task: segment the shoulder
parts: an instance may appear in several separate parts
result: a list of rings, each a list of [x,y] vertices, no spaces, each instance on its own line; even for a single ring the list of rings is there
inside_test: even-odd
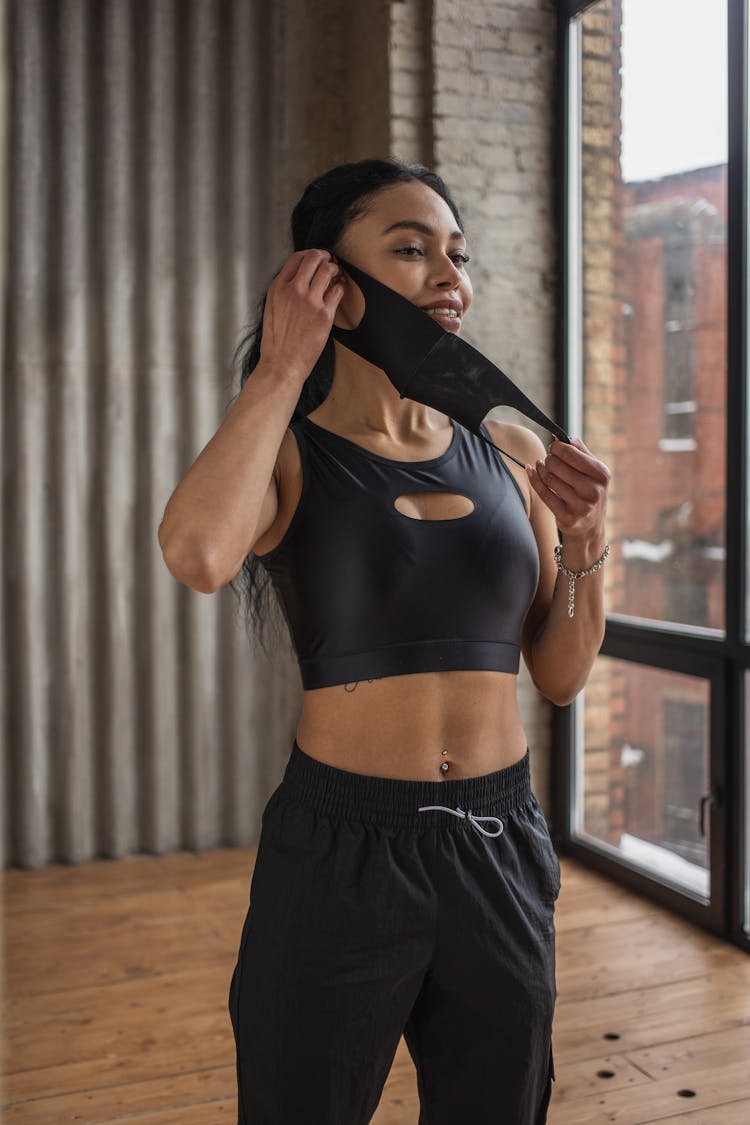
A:
[[[546,451],[541,441],[532,431],[521,425],[494,420],[485,420],[484,424],[490,436],[502,455],[504,451],[512,457],[502,456],[505,464],[523,494],[527,516],[531,518],[533,503],[533,491],[523,464],[529,463],[533,465],[536,461],[546,455]],[[517,458],[523,465],[517,464],[512,458]]]
[[[537,460],[545,457],[547,452],[540,438],[532,431],[523,425],[488,419],[484,423],[493,440],[497,445],[501,446],[514,456],[527,463],[534,464]]]

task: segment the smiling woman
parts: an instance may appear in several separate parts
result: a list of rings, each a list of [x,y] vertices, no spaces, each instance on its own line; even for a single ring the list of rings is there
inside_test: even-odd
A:
[[[600,644],[603,624],[600,566],[609,471],[581,442],[555,441],[549,453],[527,427],[492,421],[469,428],[452,414],[398,390],[398,365],[425,345],[433,363],[420,366],[459,406],[463,392],[456,370],[440,367],[445,343],[454,349],[473,297],[463,223],[442,178],[420,165],[370,160],[333,168],[307,186],[291,217],[294,251],[271,282],[242,361],[241,390],[228,416],[171,497],[159,537],[173,573],[208,594],[241,574],[271,581],[298,657],[304,701],[284,778],[267,803],[228,1004],[237,1048],[238,1122],[338,1121],[366,1125],[374,1113],[402,1033],[415,1063],[423,1112],[436,1125],[498,1116],[520,1125],[544,1125],[554,1074],[551,1034],[555,998],[554,903],[560,888],[559,865],[530,779],[530,757],[516,694],[521,654],[541,692],[562,703],[580,690]],[[563,531],[566,572],[589,570],[569,618],[564,598],[556,598],[558,531]]]
[[[465,249],[467,239],[457,227],[448,203],[430,187],[418,181],[379,192],[371,211],[349,229],[339,241],[337,252],[432,315],[446,330],[458,332],[473,299],[473,288],[465,267],[470,259]],[[365,304],[358,298],[354,300],[345,292],[334,319],[335,324],[350,328],[361,319]],[[439,293],[429,292],[424,280],[435,273],[436,263],[444,274],[448,262],[448,284],[442,283]],[[429,218],[396,218],[381,229],[381,217],[414,212]]]
[[[458,331],[465,306],[457,297],[446,297],[432,303],[420,306],[432,315],[448,330]],[[438,234],[435,228],[424,222],[416,219],[402,219],[392,223],[383,231],[383,235],[387,235],[395,231],[412,230],[433,240]],[[424,254],[422,246],[418,244],[401,247],[395,251],[405,257],[418,257]],[[452,255],[453,260],[465,266],[471,259],[464,251],[458,251]],[[459,230],[455,230],[448,236],[451,241],[457,240],[465,245],[465,235]]]

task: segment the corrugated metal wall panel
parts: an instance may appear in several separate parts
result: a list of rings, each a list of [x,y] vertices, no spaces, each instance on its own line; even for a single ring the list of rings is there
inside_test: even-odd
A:
[[[208,598],[175,582],[161,556],[156,533],[169,493],[217,428],[237,387],[231,354],[283,247],[268,245],[268,9],[242,0],[22,0],[7,0],[8,63],[7,284],[4,321],[4,631],[6,668],[4,865],[30,866],[139,852],[253,843],[258,837],[260,812],[288,756],[300,699],[289,651],[269,662],[252,654],[230,589]]]
[[[308,180],[333,164],[395,150],[398,156],[421,157],[440,73],[430,70],[431,3],[405,4],[377,0],[364,10],[344,0],[80,0],[0,0],[7,69],[5,95],[0,87],[0,143],[5,128],[8,156],[0,201],[0,269],[6,281],[0,340],[4,381],[0,410],[3,438],[3,573],[0,602],[5,668],[0,697],[3,737],[2,865],[34,866],[130,853],[257,843],[262,810],[288,759],[302,696],[293,652],[282,643],[269,662],[250,649],[231,589],[207,597],[176,583],[163,562],[156,534],[168,496],[218,426],[236,390],[231,355],[265,285],[287,254],[290,210]],[[403,152],[393,133],[393,72],[399,43],[407,36],[425,52],[427,84]],[[469,169],[450,169],[451,185],[459,190]],[[481,218],[487,234],[514,219]]]
[[[40,380],[49,363],[45,320],[44,251],[50,237],[45,188],[50,183],[46,146],[50,112],[39,77],[46,61],[44,36],[34,5],[11,5],[11,65],[9,111],[10,144],[13,157],[9,195],[9,252],[8,291],[12,308],[6,324],[7,390],[5,452],[15,471],[6,501],[13,534],[6,539],[4,556],[10,581],[6,608],[9,631],[8,668],[11,770],[11,822],[18,851],[32,864],[42,863],[51,852],[50,823],[45,813],[49,800],[48,740],[50,667],[47,631],[51,600],[48,581],[46,483],[48,476],[48,395]],[[26,110],[21,118],[14,109],[22,99]],[[27,237],[31,228],[37,237]]]
[[[8,152],[7,113],[9,60],[7,26],[7,0],[0,0],[0,296],[3,300],[0,309],[0,365],[5,373],[5,326],[7,266],[7,182],[9,165]],[[4,860],[6,852],[5,844],[8,828],[9,750],[5,736],[8,730],[7,694],[8,666],[10,655],[7,644],[3,643],[0,652],[0,732],[3,742],[0,758],[0,851]],[[4,438],[6,412],[5,395],[0,392],[0,457],[3,463],[3,487],[0,491],[0,541],[2,545],[2,558],[5,559],[8,544],[5,515],[5,497],[8,478],[4,453],[6,446]],[[7,622],[5,588],[5,582],[0,580],[0,638],[5,639]],[[5,941],[0,916],[0,949]]]

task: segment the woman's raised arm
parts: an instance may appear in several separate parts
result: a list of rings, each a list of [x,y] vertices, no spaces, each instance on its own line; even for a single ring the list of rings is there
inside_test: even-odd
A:
[[[340,269],[328,251],[313,249],[293,253],[269,286],[264,313],[260,360],[244,384],[225,419],[174,490],[166,506],[157,534],[167,568],[180,581],[203,593],[211,593],[225,584],[238,572],[246,555],[275,519],[277,496],[274,474],[281,443],[305,381],[325,345],[344,286],[333,282]]]

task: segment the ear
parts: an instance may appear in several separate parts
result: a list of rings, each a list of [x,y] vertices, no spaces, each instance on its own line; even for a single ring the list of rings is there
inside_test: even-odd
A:
[[[348,331],[355,329],[361,321],[365,310],[365,298],[360,288],[346,271],[343,265],[339,263],[344,284],[344,293],[337,307],[333,322],[335,327]]]

